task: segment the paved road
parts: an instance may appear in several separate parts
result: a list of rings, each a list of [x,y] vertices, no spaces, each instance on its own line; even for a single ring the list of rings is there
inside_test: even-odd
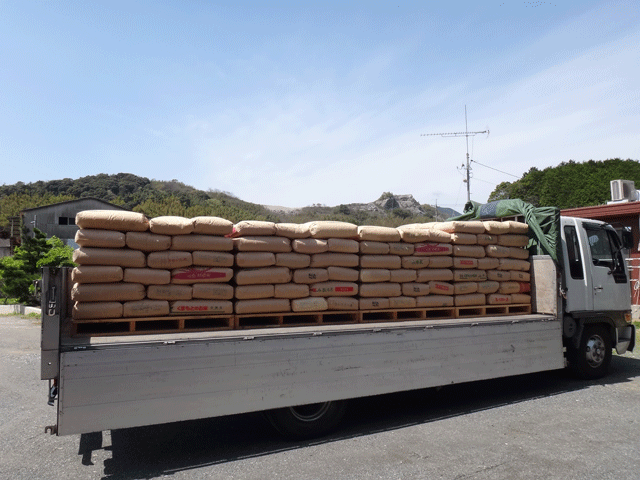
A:
[[[352,402],[349,418],[335,435],[317,441],[292,443],[279,438],[257,414],[108,432],[98,435],[55,437],[44,433],[44,425],[55,423],[55,409],[46,405],[46,383],[39,380],[39,327],[34,320],[0,316],[0,439],[0,479],[149,479],[170,476],[174,479],[454,479],[593,479],[638,480],[640,476],[640,353],[613,358],[611,375],[603,381],[583,383],[572,379],[563,372],[552,372],[400,394],[381,396]]]

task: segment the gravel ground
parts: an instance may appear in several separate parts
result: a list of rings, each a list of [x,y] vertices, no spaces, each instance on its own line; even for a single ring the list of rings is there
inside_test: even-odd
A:
[[[611,374],[602,381],[582,382],[573,379],[564,372],[551,372],[363,399],[351,402],[348,418],[336,434],[311,442],[288,442],[277,436],[259,414],[245,415],[58,438],[44,433],[44,426],[55,423],[55,409],[46,404],[47,383],[39,380],[39,326],[34,319],[0,316],[0,411],[3,421],[0,427],[0,479],[148,479],[169,476],[175,479],[454,479],[594,479],[637,480],[640,476],[640,353],[613,358]]]

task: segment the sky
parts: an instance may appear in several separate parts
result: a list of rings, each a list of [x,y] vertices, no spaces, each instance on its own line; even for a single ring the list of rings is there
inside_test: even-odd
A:
[[[470,199],[484,203],[499,183],[516,180],[533,167],[540,169],[566,162],[618,158],[640,160],[640,4],[636,1],[505,1],[390,2],[174,1],[54,1],[0,0],[0,156],[3,185],[126,172],[158,180],[177,180],[200,189],[225,191],[253,203],[293,207],[371,202],[385,192],[413,195],[419,202],[462,210],[467,199],[466,166],[467,150],[471,161]],[[466,133],[470,136],[443,136],[439,133]]]

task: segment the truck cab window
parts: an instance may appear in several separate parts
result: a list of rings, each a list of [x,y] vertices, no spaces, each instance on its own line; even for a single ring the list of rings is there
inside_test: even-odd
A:
[[[600,266],[609,268],[614,277],[616,283],[626,283],[625,264],[623,259],[619,241],[615,232],[606,229],[598,228],[586,228],[593,264],[596,266]]]
[[[568,256],[570,276],[574,279],[584,279],[584,271],[580,251],[576,229],[574,226],[565,226],[564,230]]]

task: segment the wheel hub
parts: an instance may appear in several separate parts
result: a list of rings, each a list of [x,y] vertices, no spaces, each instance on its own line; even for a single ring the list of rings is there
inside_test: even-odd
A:
[[[599,335],[595,335],[588,339],[586,346],[586,359],[588,363],[591,367],[596,368],[600,366],[603,362],[605,358],[606,354],[605,342]]]
[[[323,403],[319,403],[300,406],[290,408],[292,415],[300,421],[309,422],[315,421],[322,417],[326,413],[330,406],[332,402],[327,402]]]

